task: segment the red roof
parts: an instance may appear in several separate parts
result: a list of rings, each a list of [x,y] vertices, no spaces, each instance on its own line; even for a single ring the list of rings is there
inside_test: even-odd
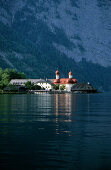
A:
[[[56,84],[73,84],[77,83],[77,80],[72,78],[63,78],[59,79],[54,79],[53,83]]]

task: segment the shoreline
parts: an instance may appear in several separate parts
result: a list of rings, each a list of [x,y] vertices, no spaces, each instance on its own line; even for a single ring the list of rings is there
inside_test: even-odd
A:
[[[1,96],[3,94],[64,94],[68,93],[73,94],[91,94],[98,93],[102,93],[104,92],[94,91],[72,91],[70,92],[66,91],[62,91],[58,90],[52,91],[38,90],[32,90],[34,91],[20,92],[10,92],[12,91],[8,92],[3,92],[5,91],[0,92]]]

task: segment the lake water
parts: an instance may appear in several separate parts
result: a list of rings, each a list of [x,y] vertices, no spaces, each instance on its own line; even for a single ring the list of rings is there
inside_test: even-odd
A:
[[[103,93],[105,94],[48,94],[26,95],[0,95],[0,170],[20,170],[24,169],[29,170],[45,170],[49,169],[78,170],[111,170],[111,94]]]

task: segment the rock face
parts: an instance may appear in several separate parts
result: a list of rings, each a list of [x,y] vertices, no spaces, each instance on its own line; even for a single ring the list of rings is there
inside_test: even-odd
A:
[[[63,75],[65,75],[64,69],[62,65],[63,59],[66,70],[67,69],[71,68],[67,66],[70,62],[73,68],[77,66],[77,69],[81,69],[78,66],[79,62],[83,61],[98,64],[103,67],[111,66],[111,4],[111,0],[64,0],[18,0],[0,0],[0,57],[2,62],[1,66],[5,68],[5,65],[13,66],[17,69],[24,71],[31,76],[38,73],[40,77],[44,74],[49,74],[52,70],[53,74],[58,65],[62,71]],[[74,71],[76,72],[76,68]]]
[[[79,61],[86,57],[86,60],[91,61],[95,63],[98,63],[103,66],[111,66],[111,18],[111,1],[109,0],[79,0],[65,0],[67,1],[61,0],[35,0],[31,1],[27,0],[23,1],[24,0],[18,0],[20,1],[15,0],[9,1],[11,0],[1,0],[0,5],[0,19],[4,24],[8,24],[11,27],[15,29],[19,28],[25,30],[24,26],[28,26],[31,28],[26,28],[27,34],[30,36],[36,36],[36,31],[38,31],[43,35],[44,29],[51,35],[47,35],[46,40],[48,39],[52,42],[54,47],[66,55],[75,59],[75,61]],[[37,36],[35,40],[37,44],[43,37]],[[39,28],[42,26],[42,29]]]

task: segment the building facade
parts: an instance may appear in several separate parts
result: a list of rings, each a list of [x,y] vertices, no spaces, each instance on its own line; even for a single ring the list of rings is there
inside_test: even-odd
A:
[[[60,88],[60,87],[64,85],[65,89],[63,89],[70,92],[73,85],[77,83],[77,79],[73,78],[73,75],[71,71],[70,71],[68,75],[69,75],[69,78],[60,78],[60,74],[58,70],[56,72],[56,79],[53,80],[53,84],[55,85],[59,85],[59,90]]]
[[[30,82],[35,85],[37,85],[41,87],[42,89],[49,90],[53,89],[53,84],[50,80],[46,79],[47,80],[43,79],[12,79],[10,82],[10,84],[18,86],[25,86],[25,83],[29,81]]]
[[[72,86],[77,83],[77,81],[74,77],[73,79],[73,75],[71,71],[70,71],[68,75],[69,75],[69,78],[60,78],[60,74],[58,70],[56,72],[56,79],[12,79],[10,82],[10,84],[17,86],[25,86],[25,83],[29,81],[33,84],[36,85],[40,86],[42,89],[48,90],[48,91],[53,89],[54,85],[58,85],[59,87],[60,90],[61,88],[64,84],[64,90],[69,91],[71,91]]]

